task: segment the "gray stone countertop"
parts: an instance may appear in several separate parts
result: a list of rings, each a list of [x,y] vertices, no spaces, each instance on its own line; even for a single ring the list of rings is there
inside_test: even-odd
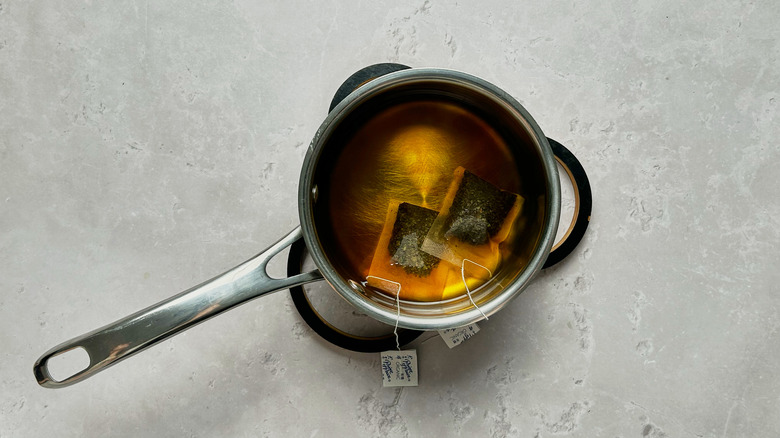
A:
[[[417,1],[381,2],[32,2],[0,0],[0,436],[212,436],[327,437],[335,436],[646,437],[774,437],[780,435],[780,279],[779,190],[780,5],[777,1],[639,2]],[[126,315],[221,272],[260,251],[297,225],[296,192],[303,156],[339,84],[355,70],[378,61],[451,68],[478,75],[511,93],[531,112],[546,134],[569,146],[589,173],[594,195],[593,219],[583,242],[565,262],[540,274],[528,290],[486,322],[476,336],[451,351],[439,338],[418,342],[420,387],[398,389],[381,387],[378,355],[354,353],[328,345],[301,321],[286,291],[258,299],[162,343],[77,385],[55,391],[37,386],[31,370],[34,360],[51,346]],[[276,274],[283,272],[283,259],[271,267]]]

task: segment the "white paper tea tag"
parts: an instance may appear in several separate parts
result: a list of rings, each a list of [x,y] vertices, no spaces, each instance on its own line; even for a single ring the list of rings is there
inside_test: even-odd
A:
[[[414,386],[418,386],[418,374],[416,350],[403,350],[401,351],[396,350],[392,351],[386,351],[381,353],[381,369],[382,373],[383,387]]]
[[[449,329],[439,330],[439,333],[449,348],[451,349],[474,336],[479,330],[479,326],[475,323],[467,326]]]

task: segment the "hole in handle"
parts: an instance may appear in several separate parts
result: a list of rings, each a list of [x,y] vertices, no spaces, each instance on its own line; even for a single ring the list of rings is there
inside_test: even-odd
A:
[[[52,378],[59,382],[71,377],[83,371],[89,367],[90,363],[90,357],[86,350],[82,347],[74,347],[74,348],[63,352],[49,358],[46,363],[46,367]]]

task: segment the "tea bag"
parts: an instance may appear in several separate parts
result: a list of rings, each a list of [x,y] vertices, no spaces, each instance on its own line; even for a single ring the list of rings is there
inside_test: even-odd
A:
[[[422,247],[423,251],[457,266],[465,272],[470,290],[473,285],[477,286],[493,275],[501,260],[499,245],[507,239],[515,220],[522,209],[523,198],[516,194],[502,190],[459,166],[454,173],[454,178],[444,199],[441,210],[424,240]],[[448,281],[447,295],[452,295],[457,285],[457,281]],[[456,274],[461,277],[461,271]]]
[[[433,210],[407,203],[393,202],[389,207],[384,227],[379,239],[367,278],[368,285],[384,291],[394,297],[418,301],[433,301],[441,299],[449,269],[441,264],[441,260],[421,250],[421,246],[438,213]]]

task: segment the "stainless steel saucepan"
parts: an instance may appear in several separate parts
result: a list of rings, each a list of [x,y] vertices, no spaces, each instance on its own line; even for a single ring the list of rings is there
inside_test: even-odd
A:
[[[497,87],[477,77],[457,71],[432,68],[402,70],[379,77],[358,87],[330,112],[315,134],[304,160],[300,177],[298,207],[301,225],[266,250],[223,274],[115,322],[67,341],[47,351],[34,363],[34,373],[39,385],[50,388],[59,388],[78,382],[171,336],[245,302],[270,293],[324,278],[336,292],[358,310],[382,322],[410,329],[429,330],[457,327],[475,322],[498,311],[525,289],[550,256],[557,230],[561,208],[560,187],[555,155],[550,143],[528,112],[513,98]],[[332,262],[337,251],[324,234],[328,232],[318,218],[318,196],[329,173],[327,155],[337,152],[345,132],[355,121],[403,99],[435,97],[473,108],[485,116],[490,124],[498,128],[522,169],[522,177],[532,179],[528,184],[537,187],[537,194],[529,201],[535,212],[524,239],[513,243],[511,251],[519,256],[509,258],[485,285],[471,294],[478,310],[466,296],[437,302],[400,301],[400,316],[395,300],[364,287],[362,281]],[[269,260],[302,236],[318,270],[281,279],[271,278],[266,270]],[[50,358],[79,347],[89,354],[89,366],[66,379],[56,380],[51,376],[47,365]]]

